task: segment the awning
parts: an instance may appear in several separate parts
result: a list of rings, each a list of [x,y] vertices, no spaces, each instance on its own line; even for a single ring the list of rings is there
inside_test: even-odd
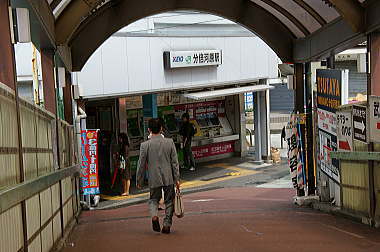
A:
[[[210,98],[214,98],[232,95],[245,93],[262,91],[272,89],[275,87],[268,85],[251,85],[247,86],[234,88],[230,88],[214,90],[198,92],[190,93],[183,94],[183,96],[191,99],[198,100]]]

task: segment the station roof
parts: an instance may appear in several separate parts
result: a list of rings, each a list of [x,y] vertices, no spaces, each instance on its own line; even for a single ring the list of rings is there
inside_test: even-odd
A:
[[[47,1],[54,23],[54,41],[57,46],[62,46],[67,49],[61,49],[61,53],[69,52],[72,64],[72,70],[80,70],[94,51],[108,38],[118,30],[135,21],[148,16],[169,11],[180,10],[195,10],[221,16],[242,25],[264,40],[278,55],[284,62],[303,62],[330,54],[334,50],[343,50],[366,39],[365,32],[380,27],[380,22],[376,22],[380,5],[377,0],[222,0],[101,0],[21,0],[29,3]],[[39,6],[38,11],[47,11]]]

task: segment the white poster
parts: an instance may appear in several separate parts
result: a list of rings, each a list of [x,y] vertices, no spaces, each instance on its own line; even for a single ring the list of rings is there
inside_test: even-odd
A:
[[[380,97],[374,96],[370,96],[369,99],[369,118],[370,116],[369,123],[369,130],[370,130],[369,134],[370,138],[370,142],[379,143],[380,143]]]
[[[345,111],[338,111],[337,114],[337,122],[338,120],[337,128],[338,146],[338,150],[341,151],[353,151],[353,137],[352,120],[352,116],[351,112]]]
[[[340,182],[340,173],[338,167],[331,158],[330,153],[331,151],[335,151],[337,149],[335,145],[336,141],[333,140],[334,136],[332,136],[320,130],[319,135],[320,143],[318,159],[319,161],[321,170],[325,173],[331,178],[337,182]]]

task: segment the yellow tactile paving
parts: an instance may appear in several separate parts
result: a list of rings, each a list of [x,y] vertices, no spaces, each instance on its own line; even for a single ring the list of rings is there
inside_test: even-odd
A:
[[[186,189],[204,186],[232,179],[239,177],[251,175],[258,173],[258,171],[251,170],[245,169],[235,166],[230,166],[226,163],[216,163],[218,164],[213,164],[205,166],[207,168],[214,168],[218,167],[219,168],[221,167],[229,170],[233,170],[233,172],[229,172],[224,175],[228,175],[225,177],[218,178],[209,180],[210,181],[194,180],[189,181],[183,180],[181,182],[181,188]],[[149,193],[141,193],[143,194],[139,194],[127,196],[115,196],[101,195],[101,198],[105,200],[113,200],[117,201],[137,198],[144,197],[148,197]]]

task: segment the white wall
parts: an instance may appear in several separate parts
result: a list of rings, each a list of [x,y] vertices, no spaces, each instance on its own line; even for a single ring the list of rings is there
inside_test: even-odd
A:
[[[80,95],[86,98],[108,96],[125,95],[129,93],[138,93],[171,89],[187,89],[211,84],[220,85],[226,82],[243,82],[249,80],[263,78],[277,78],[277,71],[278,57],[259,37],[136,37],[130,37],[114,36],[107,40],[91,57],[83,69],[78,75],[78,80],[80,91]],[[223,53],[223,64],[218,67],[214,66],[165,70],[163,62],[163,52],[179,50],[199,50],[203,49],[221,49]]]

